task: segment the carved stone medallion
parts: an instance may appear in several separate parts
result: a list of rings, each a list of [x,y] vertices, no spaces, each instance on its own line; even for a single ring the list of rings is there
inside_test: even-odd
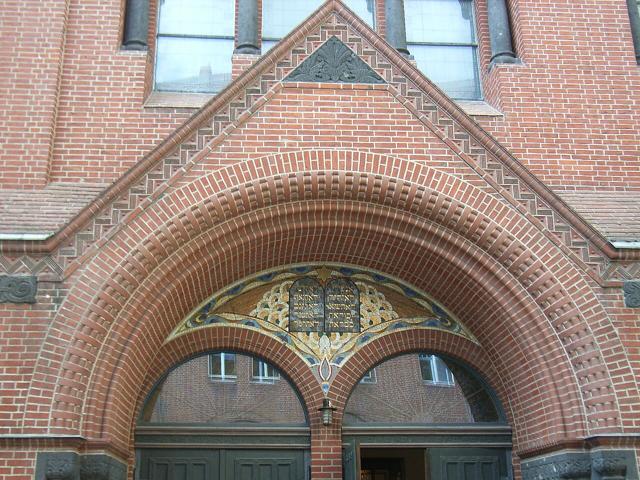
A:
[[[625,281],[624,284],[624,290],[625,306],[629,308],[640,308],[640,281]]]
[[[36,299],[37,285],[37,278],[34,276],[16,276],[0,275],[0,303],[35,303]]]
[[[304,82],[349,83],[382,84],[386,81],[379,75],[354,52],[334,36],[329,39],[287,76],[283,81],[288,82],[297,81]]]

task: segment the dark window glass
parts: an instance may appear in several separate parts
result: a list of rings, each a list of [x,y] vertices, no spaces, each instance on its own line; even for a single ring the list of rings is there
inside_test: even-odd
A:
[[[444,362],[438,357],[434,355],[427,355],[421,354],[419,358],[423,381],[438,385],[453,385],[454,381],[453,375]]]
[[[376,372],[375,368],[369,371],[361,378],[360,383],[367,384],[371,384],[376,383]]]
[[[271,365],[263,361],[254,358],[252,366],[252,379],[257,382],[268,383],[272,383],[280,378],[278,371]]]
[[[209,356],[210,361],[209,376],[213,379],[224,380],[233,380],[237,378],[236,371],[236,355],[232,353],[216,353]]]

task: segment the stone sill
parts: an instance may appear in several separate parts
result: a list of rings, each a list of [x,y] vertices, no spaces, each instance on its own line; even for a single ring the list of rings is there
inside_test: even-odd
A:
[[[454,102],[469,115],[474,117],[479,116],[500,117],[504,114],[486,102],[479,100],[458,100]]]
[[[213,94],[175,92],[161,92],[153,91],[144,104],[144,108],[176,108],[199,109],[216,95]],[[503,117],[502,113],[484,101],[464,100],[460,100],[455,103],[469,115],[476,117],[482,116],[493,117]],[[375,86],[379,88],[384,88],[385,86],[379,85]],[[373,85],[365,85],[370,89]],[[341,88],[350,88],[344,86]]]
[[[162,92],[154,91],[149,96],[143,106],[146,108],[180,108],[199,109],[215,96],[215,94],[199,93],[171,92]]]

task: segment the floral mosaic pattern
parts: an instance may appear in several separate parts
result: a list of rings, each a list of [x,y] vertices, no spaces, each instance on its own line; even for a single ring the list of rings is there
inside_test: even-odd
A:
[[[402,329],[421,328],[440,330],[462,336],[476,343],[476,339],[465,327],[443,308],[425,294],[393,278],[372,271],[340,265],[296,265],[266,272],[237,283],[216,294],[179,324],[168,338],[166,342],[195,329],[231,325],[258,330],[283,342],[298,354],[311,366],[317,366],[320,378],[325,382],[332,376],[332,372],[361,347],[379,336]],[[288,332],[289,289],[295,280],[304,276],[313,277],[324,283],[330,278],[348,278],[355,282],[360,291],[360,318],[361,332],[356,333]],[[242,303],[242,297],[258,288],[265,290],[258,303],[246,305]],[[403,303],[402,310],[405,315],[400,315],[383,290]]]

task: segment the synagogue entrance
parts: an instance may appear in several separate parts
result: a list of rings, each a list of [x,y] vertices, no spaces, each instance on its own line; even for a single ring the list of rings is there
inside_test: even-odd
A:
[[[166,340],[167,348],[197,351],[198,345],[220,345],[201,350],[196,357],[181,360],[168,373],[158,369],[159,381],[149,381],[135,433],[137,480],[305,480],[325,471],[339,474],[340,466],[345,480],[499,480],[511,478],[511,431],[498,398],[489,385],[497,380],[484,377],[472,368],[473,356],[448,356],[453,344],[469,352],[480,352],[479,342],[464,324],[425,294],[400,281],[380,273],[342,265],[312,264],[287,266],[258,274],[216,292],[174,327]],[[413,346],[385,355],[380,354],[413,341]],[[312,430],[317,440],[312,451]]]

